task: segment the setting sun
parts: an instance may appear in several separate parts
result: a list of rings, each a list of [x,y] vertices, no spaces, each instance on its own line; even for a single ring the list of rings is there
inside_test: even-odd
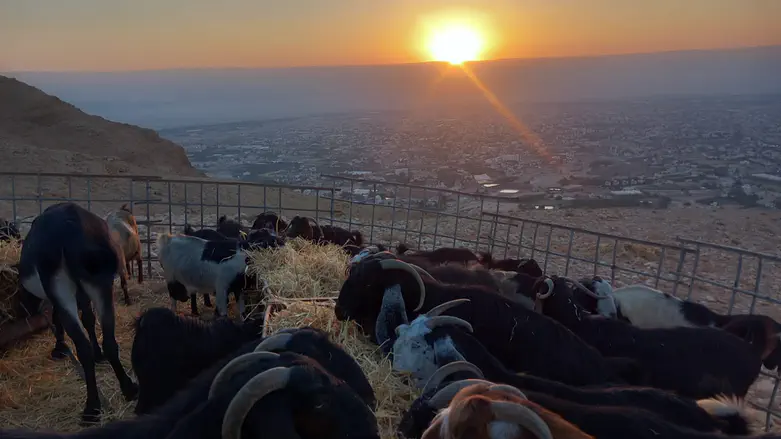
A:
[[[428,49],[435,61],[445,61],[454,65],[458,65],[464,62],[478,60],[483,48],[483,40],[477,31],[465,26],[454,26],[445,27],[433,33],[428,44]]]

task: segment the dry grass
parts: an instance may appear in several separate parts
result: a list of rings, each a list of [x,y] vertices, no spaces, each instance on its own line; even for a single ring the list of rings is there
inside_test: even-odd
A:
[[[54,338],[48,330],[10,347],[0,358],[0,424],[5,428],[21,427],[37,430],[51,430],[61,432],[76,431],[80,429],[78,424],[86,397],[85,385],[69,360],[55,361],[50,359],[49,354],[54,345]],[[167,298],[151,292],[160,285],[152,283],[137,284],[130,282],[130,294],[138,301],[129,307],[116,300],[116,339],[120,346],[121,361],[126,368],[130,368],[130,350],[134,333],[133,326],[136,316],[144,309],[155,306],[166,306]],[[102,423],[133,417],[132,404],[123,400],[116,378],[109,364],[99,364],[97,368],[97,382],[99,388],[108,401],[104,402]],[[97,336],[101,337],[99,324]]]
[[[393,373],[390,360],[383,356],[378,346],[371,343],[352,322],[341,322],[336,320],[333,309],[333,302],[321,303],[292,299],[286,300],[282,299],[285,308],[271,315],[267,322],[268,332],[272,333],[282,328],[290,327],[311,326],[328,332],[332,340],[340,345],[358,361],[374,390],[378,403],[376,414],[382,439],[395,439],[397,426],[402,415],[419,395],[419,391],[414,387],[406,384],[405,376]]]
[[[249,253],[253,261],[251,268],[258,278],[265,281],[269,296],[284,298],[328,297],[337,295],[342,285],[349,261],[349,256],[339,247],[335,245],[318,245],[300,238],[296,238],[287,242],[286,246],[275,249],[262,249]]]
[[[0,241],[0,325],[11,319],[15,318],[13,302],[17,290],[18,280],[18,271],[12,266],[18,263],[21,250],[21,246],[17,240]]]

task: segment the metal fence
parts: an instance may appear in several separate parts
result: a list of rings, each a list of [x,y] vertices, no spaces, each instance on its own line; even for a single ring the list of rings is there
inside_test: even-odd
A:
[[[313,217],[321,223],[361,230],[367,242],[389,244],[403,242],[422,250],[442,246],[463,246],[479,251],[489,251],[496,257],[523,257],[536,259],[546,272],[574,277],[599,275],[619,285],[642,282],[680,297],[700,302],[720,313],[762,313],[781,321],[780,303],[781,257],[677,237],[666,244],[565,226],[519,217],[517,213],[520,201],[516,198],[469,193],[414,185],[326,175],[322,186],[296,186],[198,179],[163,179],[151,176],[2,173],[0,177],[0,217],[16,220],[24,230],[47,206],[64,201],[75,201],[102,216],[126,203],[132,208],[138,222],[144,245],[147,275],[155,276],[159,271],[152,243],[158,233],[180,231],[186,223],[199,227],[215,226],[220,215],[240,218],[249,226],[257,214],[270,209],[285,216],[304,215]],[[781,416],[775,401],[779,385],[777,373],[764,371],[750,391],[748,401],[756,408],[766,413],[765,428]]]

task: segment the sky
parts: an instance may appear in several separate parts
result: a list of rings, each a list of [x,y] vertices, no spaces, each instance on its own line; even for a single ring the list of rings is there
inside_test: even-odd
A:
[[[467,22],[487,41],[482,59],[587,56],[612,54],[781,45],[781,29],[777,23],[781,13],[781,0],[301,0],[270,1],[243,0],[0,0],[0,71],[118,71],[187,68],[271,67],[405,63],[431,60],[425,48],[431,32],[449,21]]]

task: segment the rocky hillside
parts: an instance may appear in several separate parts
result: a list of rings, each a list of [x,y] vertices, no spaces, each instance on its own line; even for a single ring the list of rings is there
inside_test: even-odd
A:
[[[33,172],[73,172],[103,174],[132,174],[193,177],[202,176],[201,172],[192,167],[182,147],[158,136],[155,131],[121,123],[112,122],[97,116],[87,114],[72,105],[31,86],[12,78],[0,76],[0,162],[0,172],[14,171]]]

